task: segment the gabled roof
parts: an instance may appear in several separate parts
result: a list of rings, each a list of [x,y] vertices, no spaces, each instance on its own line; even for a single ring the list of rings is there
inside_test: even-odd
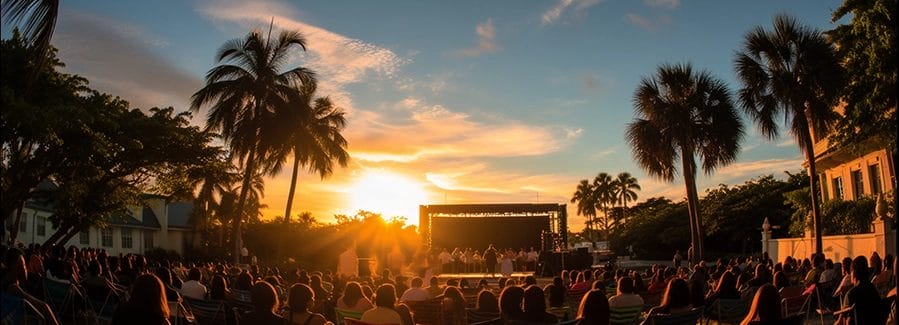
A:
[[[171,228],[186,228],[184,229],[192,228],[189,223],[191,214],[193,210],[193,203],[187,202],[172,202],[167,205],[168,213],[168,226]]]
[[[142,221],[132,217],[128,212],[118,213],[108,219],[108,223],[114,225],[150,228],[156,229],[160,229],[161,227],[157,217],[150,207],[144,207],[142,210]]]

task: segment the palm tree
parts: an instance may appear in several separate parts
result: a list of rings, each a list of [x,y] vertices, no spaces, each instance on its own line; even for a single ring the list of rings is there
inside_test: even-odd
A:
[[[610,220],[608,210],[611,205],[616,201],[614,197],[615,186],[614,186],[612,177],[608,174],[604,172],[601,172],[594,178],[592,186],[596,197],[595,208],[601,210],[603,213],[602,223],[603,229],[607,237],[610,226]]]
[[[691,242],[694,248],[694,262],[702,258],[702,225],[699,213],[699,202],[695,182],[697,157],[701,159],[703,172],[709,174],[718,167],[726,165],[734,161],[739,150],[743,133],[743,126],[737,111],[734,107],[726,84],[705,71],[694,71],[690,64],[672,65],[661,65],[655,76],[643,79],[635,92],[634,102],[637,118],[627,126],[626,137],[637,163],[652,176],[672,183],[677,172],[675,162],[679,157],[686,188],[691,227]]]
[[[47,52],[50,48],[50,43],[55,27],[59,11],[59,0],[4,0],[0,6],[0,10],[2,10],[2,18],[7,21],[11,21],[16,24],[22,23],[23,27],[23,35],[26,45],[33,51],[37,61],[34,72],[29,78],[32,82],[37,74],[43,67],[47,60]]]
[[[594,189],[591,183],[587,179],[582,179],[578,184],[577,188],[570,201],[572,203],[577,203],[576,212],[578,215],[582,215],[587,219],[585,225],[590,234],[591,243],[595,241],[592,229],[594,225],[596,213],[596,197],[594,194]]]
[[[776,120],[782,115],[792,135],[805,155],[810,179],[810,205],[815,232],[817,254],[823,253],[822,228],[818,203],[814,142],[825,137],[838,117],[832,108],[837,104],[845,79],[842,67],[834,48],[820,32],[799,24],[794,18],[786,15],[779,15],[774,18],[774,29],[768,32],[760,26],[746,33],[743,51],[738,54],[735,60],[736,69],[743,86],[739,91],[739,98],[745,111],[754,121],[759,131],[770,139],[776,138],[779,132]]]
[[[315,98],[315,85],[310,83],[291,96],[290,109],[278,110],[267,121],[264,137],[271,139],[265,141],[274,147],[264,169],[277,175],[288,155],[293,155],[294,160],[285,213],[285,222],[289,224],[299,170],[302,165],[310,172],[317,173],[322,180],[333,173],[335,161],[340,167],[346,167],[349,157],[347,150],[348,143],[340,133],[346,125],[345,113],[327,97]]]
[[[616,189],[616,196],[619,204],[623,205],[625,213],[626,213],[628,202],[636,201],[638,197],[636,191],[642,190],[637,181],[637,179],[627,172],[620,172],[614,182]]]
[[[305,51],[305,40],[297,31],[282,31],[277,39],[266,39],[257,31],[252,31],[245,38],[228,41],[219,49],[216,57],[219,65],[211,69],[206,76],[206,85],[192,96],[191,109],[196,113],[204,104],[211,104],[207,115],[206,126],[207,130],[220,131],[222,136],[243,166],[243,180],[235,210],[237,214],[233,226],[235,261],[238,261],[241,247],[241,228],[242,214],[247,201],[247,194],[252,178],[259,172],[257,163],[267,156],[259,135],[266,113],[289,108],[289,96],[297,91],[298,86],[314,82],[314,73],[303,67],[297,67],[281,72],[281,68],[286,62],[291,49],[296,46]]]

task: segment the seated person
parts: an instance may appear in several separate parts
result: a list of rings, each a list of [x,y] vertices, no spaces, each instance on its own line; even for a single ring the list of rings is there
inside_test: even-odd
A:
[[[618,282],[617,293],[616,295],[608,299],[609,307],[612,308],[626,308],[638,306],[643,306],[644,304],[643,298],[634,292],[634,280],[629,277],[621,277]]]

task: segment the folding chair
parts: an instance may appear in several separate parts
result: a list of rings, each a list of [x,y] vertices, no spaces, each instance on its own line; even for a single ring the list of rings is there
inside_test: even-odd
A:
[[[739,299],[717,299],[708,311],[707,316],[706,324],[709,324],[711,319],[716,319],[720,325],[726,323],[735,324],[739,324],[749,311],[752,296],[745,296]]]
[[[690,325],[699,323],[704,311],[702,308],[694,308],[687,312],[676,314],[658,314],[649,316],[648,320],[648,324],[655,325]]]
[[[226,322],[226,307],[223,301],[217,300],[205,300],[192,298],[185,296],[183,299],[187,306],[187,311],[194,320],[199,324],[222,324]]]
[[[637,320],[641,314],[644,306],[642,305],[635,306],[620,308],[610,308],[610,324],[617,325],[628,325],[636,323]]]
[[[363,312],[344,309],[339,308],[335,308],[336,318],[336,325],[343,325],[346,318],[354,319],[358,320],[362,318],[361,317]]]

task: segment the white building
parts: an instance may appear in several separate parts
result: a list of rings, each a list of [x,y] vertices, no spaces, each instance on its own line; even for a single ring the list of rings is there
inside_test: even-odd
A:
[[[183,256],[188,231],[193,231],[188,222],[193,205],[188,202],[167,202],[163,196],[148,195],[143,198],[144,206],[129,206],[129,213],[114,216],[108,220],[108,227],[100,228],[93,226],[88,230],[72,237],[64,246],[91,247],[104,249],[111,255],[134,253],[142,254],[153,248],[162,248],[166,250],[174,250]],[[27,246],[32,243],[43,244],[55,231],[49,219],[53,212],[53,207],[28,199],[23,209],[16,240]],[[11,231],[16,217],[7,218],[5,229]]]

